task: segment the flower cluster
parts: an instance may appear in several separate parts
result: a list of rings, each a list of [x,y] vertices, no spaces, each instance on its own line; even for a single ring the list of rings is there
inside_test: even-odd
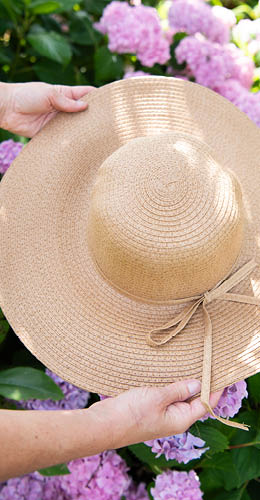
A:
[[[202,0],[175,0],[172,4],[169,10],[169,23],[171,27],[175,32],[179,32],[183,31],[190,35],[200,33],[204,35],[213,42],[217,42],[221,44],[230,42],[230,27],[236,23],[235,15],[228,9],[218,6],[212,8]]]
[[[0,143],[0,174],[4,174],[7,170],[13,161],[20,152],[23,147],[23,144],[19,142],[16,142],[11,139],[10,139]]]
[[[214,409],[215,415],[225,418],[233,417],[238,412],[241,407],[243,398],[248,397],[247,387],[246,382],[243,380],[229,386],[225,388],[219,400],[218,405]],[[203,421],[209,417],[215,419],[209,413],[200,419]]]
[[[36,410],[46,410],[73,409],[77,409],[84,408],[88,401],[89,397],[89,393],[65,381],[61,378],[52,372],[48,368],[45,371],[47,375],[51,377],[54,381],[60,388],[64,394],[64,398],[60,400],[56,401],[51,399],[42,400],[38,399],[30,399],[25,401],[21,400],[16,405],[25,409]]]
[[[232,32],[232,37],[236,44],[241,48],[246,50],[252,56],[256,54],[260,49],[260,19],[256,19],[252,21],[248,19],[241,19],[238,24],[233,27]]]
[[[168,470],[160,474],[156,478],[155,483],[155,487],[150,489],[153,496],[154,500],[202,500],[202,492],[200,489],[200,485],[199,478],[193,470],[189,472],[180,471],[172,470]]]
[[[109,41],[108,47],[112,52],[116,52],[120,54],[127,53],[136,54],[143,65],[150,67],[157,63],[164,64],[169,60],[170,56],[169,45],[168,41],[164,38],[160,22],[157,12],[154,8],[141,5],[131,6],[126,2],[113,1],[104,9],[103,14],[99,22],[95,24],[96,29],[103,33],[108,35]]]
[[[1,500],[21,500],[21,498],[28,500],[78,500],[82,499],[95,500],[121,500],[123,494],[127,500],[148,500],[148,495],[143,484],[136,487],[130,478],[127,473],[128,468],[124,460],[114,451],[109,451],[90,457],[74,460],[68,463],[69,474],[51,477],[43,476],[37,471],[33,473],[25,475],[19,478],[10,479],[0,486],[0,496]]]
[[[220,45],[220,44],[211,42],[200,35],[186,37],[180,42],[176,50],[176,58],[179,63],[186,62],[190,70],[198,83],[214,90],[230,79],[236,79],[244,88],[248,89],[252,86],[254,69],[253,61],[249,58],[237,47],[233,44]]]
[[[191,460],[195,459],[200,458],[203,453],[210,448],[204,447],[205,443],[202,439],[194,436],[189,432],[184,432],[184,433],[173,436],[157,439],[145,442],[145,444],[152,447],[153,453],[156,453],[156,458],[164,454],[167,460],[172,460],[174,459],[180,463],[187,464]]]

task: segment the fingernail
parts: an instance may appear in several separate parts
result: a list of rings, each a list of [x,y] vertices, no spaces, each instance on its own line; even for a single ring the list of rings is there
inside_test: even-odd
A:
[[[192,380],[188,382],[188,388],[191,395],[193,395],[199,392],[201,387],[201,385],[200,381],[196,380]]]

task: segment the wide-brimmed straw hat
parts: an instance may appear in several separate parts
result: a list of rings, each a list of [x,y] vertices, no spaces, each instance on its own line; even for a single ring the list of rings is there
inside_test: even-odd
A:
[[[260,194],[260,131],[247,116],[226,100],[212,91],[197,84],[168,77],[146,77],[119,81],[95,90],[85,97],[89,104],[87,111],[74,114],[59,113],[24,148],[5,175],[0,185],[0,306],[15,332],[30,351],[51,370],[78,387],[107,395],[114,395],[131,387],[164,385],[182,379],[203,377],[202,400],[208,400],[208,391],[223,388],[260,371]]]

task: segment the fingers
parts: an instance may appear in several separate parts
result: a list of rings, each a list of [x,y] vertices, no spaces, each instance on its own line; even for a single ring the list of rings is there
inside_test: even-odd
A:
[[[193,421],[192,423],[204,416],[207,412],[207,411],[201,401],[200,398],[196,398],[190,403],[190,407],[191,417]],[[220,390],[210,395],[210,404],[213,409],[217,406],[219,400],[222,394],[223,390]]]
[[[66,87],[59,86],[59,89],[53,87],[53,88],[48,98],[50,103],[53,108],[58,111],[71,112],[75,112],[87,109],[87,103],[78,99],[89,92],[94,89],[91,87],[78,87],[70,88],[70,91],[63,89],[69,89]]]
[[[180,381],[158,389],[161,391],[161,404],[166,407],[171,404],[180,401],[184,401],[193,395],[199,393],[201,385],[199,381],[194,379],[189,380]]]

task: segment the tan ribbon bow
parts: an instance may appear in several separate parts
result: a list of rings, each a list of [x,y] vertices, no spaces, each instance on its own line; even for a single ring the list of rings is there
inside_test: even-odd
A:
[[[246,425],[224,419],[216,415],[211,407],[209,402],[210,392],[211,370],[212,346],[212,325],[210,316],[206,306],[208,304],[214,300],[223,300],[250,304],[260,306],[260,300],[254,297],[238,294],[226,293],[248,276],[257,265],[254,260],[251,260],[236,272],[209,291],[200,296],[193,297],[189,299],[178,299],[172,303],[180,303],[189,302],[195,300],[190,306],[185,309],[173,319],[167,323],[156,329],[149,331],[146,338],[148,344],[153,347],[157,347],[166,343],[183,330],[200,305],[202,305],[205,329],[204,349],[202,375],[201,396],[201,400],[208,412],[218,420],[227,425],[245,430],[249,430]],[[162,339],[158,341],[152,339],[154,333],[159,334],[163,331],[166,330],[176,325],[176,328],[172,330]]]

